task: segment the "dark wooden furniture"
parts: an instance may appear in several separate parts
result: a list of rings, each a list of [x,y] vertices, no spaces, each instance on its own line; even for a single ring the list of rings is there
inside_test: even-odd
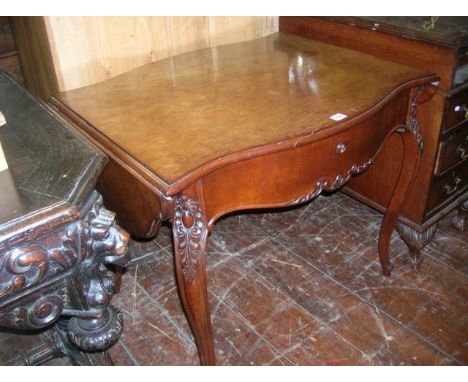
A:
[[[20,83],[24,83],[24,80],[18,52],[17,50],[15,41],[10,24],[10,19],[6,16],[0,16],[0,70],[3,70],[10,74],[14,79]]]
[[[116,282],[113,270],[114,266],[124,266],[128,260],[127,249],[129,235],[115,224],[115,215],[102,206],[102,198],[94,189],[98,177],[107,162],[107,158],[66,124],[63,120],[4,73],[0,71],[0,110],[6,118],[6,124],[0,127],[0,140],[9,167],[0,173],[0,328],[21,331],[35,331],[52,327],[48,340],[24,354],[13,354],[10,363],[41,364],[54,357],[70,356],[75,364],[94,364],[109,363],[109,356],[93,352],[105,350],[117,340],[123,328],[122,314],[110,305]]]
[[[468,17],[442,17],[438,18],[424,17],[280,17],[280,31],[300,35],[360,51],[393,61],[436,73],[440,78],[439,90],[432,100],[418,109],[418,116],[425,145],[420,168],[415,180],[415,185],[405,201],[397,227],[398,232],[409,248],[413,266],[417,267],[421,263],[420,251],[433,237],[438,221],[455,209],[459,210],[453,224],[460,230],[464,230],[468,202]],[[401,167],[403,151],[399,140],[391,138],[373,167],[361,177],[352,179],[343,191],[383,213],[392,195],[392,186],[397,178]]]
[[[124,227],[134,236],[150,237],[156,234],[161,221],[168,220],[172,223],[177,281],[182,301],[197,344],[202,364],[209,365],[216,363],[206,285],[205,250],[207,237],[217,219],[230,212],[245,209],[288,206],[307,202],[326,190],[338,190],[353,175],[361,173],[370,166],[388,138],[395,133],[405,146],[405,162],[381,229],[379,251],[383,274],[390,274],[388,254],[389,239],[401,205],[417,165],[423,143],[416,118],[416,108],[436,91],[429,84],[437,79],[434,75],[342,48],[286,34],[274,34],[266,38],[188,53],[145,66],[96,85],[62,93],[50,103],[108,154],[111,160],[99,180],[98,187]]]

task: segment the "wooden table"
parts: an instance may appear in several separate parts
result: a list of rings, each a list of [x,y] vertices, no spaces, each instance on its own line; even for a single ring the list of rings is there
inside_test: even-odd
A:
[[[434,90],[429,84],[437,79],[434,75],[353,51],[287,34],[274,34],[265,38],[188,53],[148,65],[95,85],[63,93],[52,99],[51,104],[108,154],[111,160],[100,179],[98,187],[110,207],[116,211],[121,224],[135,237],[150,237],[156,234],[161,221],[168,220],[172,223],[177,281],[182,302],[197,344],[202,365],[216,364],[206,285],[205,249],[207,237],[217,219],[231,211],[297,205],[311,200],[323,191],[336,191],[353,175],[359,174],[369,167],[390,135],[399,132],[405,148],[405,160],[381,229],[379,252],[383,273],[390,274],[389,241],[399,210],[417,167],[423,144],[416,118],[416,106],[430,97]]]
[[[123,328],[123,315],[110,305],[117,281],[113,272],[115,266],[123,266],[128,262],[127,246],[130,236],[115,224],[115,214],[104,208],[102,198],[94,189],[98,178],[107,161],[106,157],[66,123],[4,73],[0,71],[0,109],[7,122],[0,127],[0,142],[9,167],[0,172],[0,328],[18,331],[40,331],[50,329],[47,336],[49,340],[34,345],[33,349],[18,350],[7,363],[12,364],[25,363],[29,365],[41,364],[53,358],[70,356],[73,363],[83,365],[110,364],[110,358],[102,352],[118,340]]]
[[[418,109],[418,117],[425,143],[425,148],[412,191],[408,193],[406,200],[401,210],[396,230],[409,248],[409,259],[415,269],[423,262],[422,250],[432,239],[440,220],[456,208],[458,212],[453,221],[453,226],[462,232],[468,219],[468,17],[456,16],[443,17],[423,16],[399,17],[388,16],[380,17],[302,17],[279,17],[279,30],[360,51],[371,55],[436,73],[440,80],[437,92],[431,100]],[[361,176],[351,180],[342,190],[349,195],[383,213],[392,195],[393,186],[398,176],[402,160],[401,141],[394,136],[387,143],[371,169]]]

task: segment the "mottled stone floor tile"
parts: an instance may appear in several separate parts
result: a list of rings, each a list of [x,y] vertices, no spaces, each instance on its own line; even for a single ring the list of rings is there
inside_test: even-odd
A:
[[[133,359],[137,360],[138,365],[195,365],[199,363],[194,345],[191,338],[191,334],[178,326],[178,320],[174,317],[177,312],[174,308],[168,312],[167,307],[156,302],[152,301],[131,314],[124,314],[125,322],[125,329],[120,341],[125,347]]]
[[[439,224],[439,228],[435,233],[433,239],[423,251],[424,255],[432,257],[433,259],[442,263],[467,275],[468,275],[468,263],[466,260],[466,255],[468,252],[468,244],[467,233],[458,231],[450,225],[446,226],[446,222],[451,220],[453,213],[443,220],[445,224]]]
[[[356,348],[345,339],[337,335],[328,327],[323,326],[318,328],[308,327],[303,330],[298,341],[288,349],[283,352],[294,364],[299,365],[368,365],[372,364],[371,359],[367,358],[365,353]]]
[[[115,365],[122,366],[134,366],[138,365],[138,360],[134,359],[132,354],[127,350],[125,345],[124,345],[122,340],[119,340],[115,345],[110,348],[109,353]]]
[[[340,192],[329,196],[322,196],[305,205],[279,210],[252,211],[228,216],[218,221],[208,240],[207,259],[209,295],[218,364],[225,365],[444,365],[468,364],[468,235],[451,227],[452,213],[442,220],[432,242],[421,252],[425,260],[416,272],[409,266],[406,246],[395,232],[391,241],[391,260],[395,267],[391,277],[382,277],[377,251],[377,241],[382,215]],[[171,230],[168,225],[163,225],[156,239],[131,243],[132,260],[123,278],[121,292],[112,302],[124,313],[125,327],[123,337],[110,351],[117,365],[199,365],[199,360],[193,338],[180,303],[175,282]],[[8,359],[20,347],[35,341],[34,336],[0,333],[0,364]],[[49,364],[69,364],[69,360],[61,359]]]
[[[174,262],[172,253],[172,249],[167,250],[165,249],[154,253],[150,253],[132,262],[130,266],[126,269],[125,274],[126,278],[137,283],[147,290],[149,294],[156,297],[167,292],[174,287],[175,274],[174,267]]]
[[[216,354],[218,364],[223,365],[291,365],[291,362],[263,337],[259,335],[256,331],[232,309],[211,294],[210,299],[214,331]]]
[[[271,238],[254,225],[253,225],[242,215],[236,214],[238,215],[232,215],[222,218],[214,224],[213,230],[209,238],[220,250],[227,253],[234,254],[245,251],[249,248],[257,245],[262,242],[269,240]]]
[[[278,289],[305,310],[315,317],[326,322],[333,321],[351,309],[362,303],[360,299],[315,268],[303,259],[290,251],[286,247],[274,241],[262,245],[246,253],[239,257],[239,262],[244,264],[244,257],[252,258],[251,262],[247,262],[247,266],[259,277]]]
[[[402,327],[398,323],[375,306],[361,304],[355,309],[349,311],[331,324],[332,328],[349,342],[362,351],[372,364],[389,365],[427,365],[431,364],[446,365],[457,365],[456,361],[444,353],[439,351],[411,330]]]
[[[258,279],[255,274],[244,268],[235,260],[214,269],[209,275],[212,285],[210,289],[219,299],[232,309],[239,313],[255,330],[263,336],[279,350],[288,348],[297,341],[302,329],[307,326],[321,326],[318,322],[309,314],[295,304],[277,289],[274,288]]]

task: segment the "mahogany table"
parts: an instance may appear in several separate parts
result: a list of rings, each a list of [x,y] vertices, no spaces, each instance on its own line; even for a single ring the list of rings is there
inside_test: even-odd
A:
[[[417,105],[433,95],[435,75],[354,51],[287,34],[274,34],[261,39],[192,52],[153,63],[95,85],[62,93],[51,99],[51,104],[112,158],[97,186],[111,209],[115,210],[121,225],[135,237],[151,237],[157,233],[161,221],[168,220],[172,223],[176,277],[182,303],[195,338],[202,365],[216,364],[206,285],[205,249],[207,237],[217,219],[234,210],[289,206],[307,202],[324,191],[333,191],[343,186],[349,178],[362,172],[369,167],[390,135],[398,132],[404,144],[404,162],[381,228],[378,248],[383,274],[390,275],[389,242],[399,210],[417,167],[423,144],[416,117]]]

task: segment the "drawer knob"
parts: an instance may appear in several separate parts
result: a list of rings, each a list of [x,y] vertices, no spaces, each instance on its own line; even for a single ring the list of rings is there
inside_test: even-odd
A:
[[[457,175],[454,172],[452,175],[454,180],[454,184],[452,187],[450,184],[446,183],[443,188],[444,188],[446,195],[450,195],[457,191],[458,187],[461,182],[461,178]]]
[[[343,154],[347,149],[347,144],[344,142],[340,142],[336,147],[336,153],[339,155]]]
[[[454,109],[455,112],[460,112],[465,113],[464,115],[464,119],[468,119],[468,106],[464,104],[462,105],[456,105]]]
[[[461,145],[460,144],[457,148],[457,152],[459,155],[461,160],[466,160],[468,158],[468,154],[466,149]]]

